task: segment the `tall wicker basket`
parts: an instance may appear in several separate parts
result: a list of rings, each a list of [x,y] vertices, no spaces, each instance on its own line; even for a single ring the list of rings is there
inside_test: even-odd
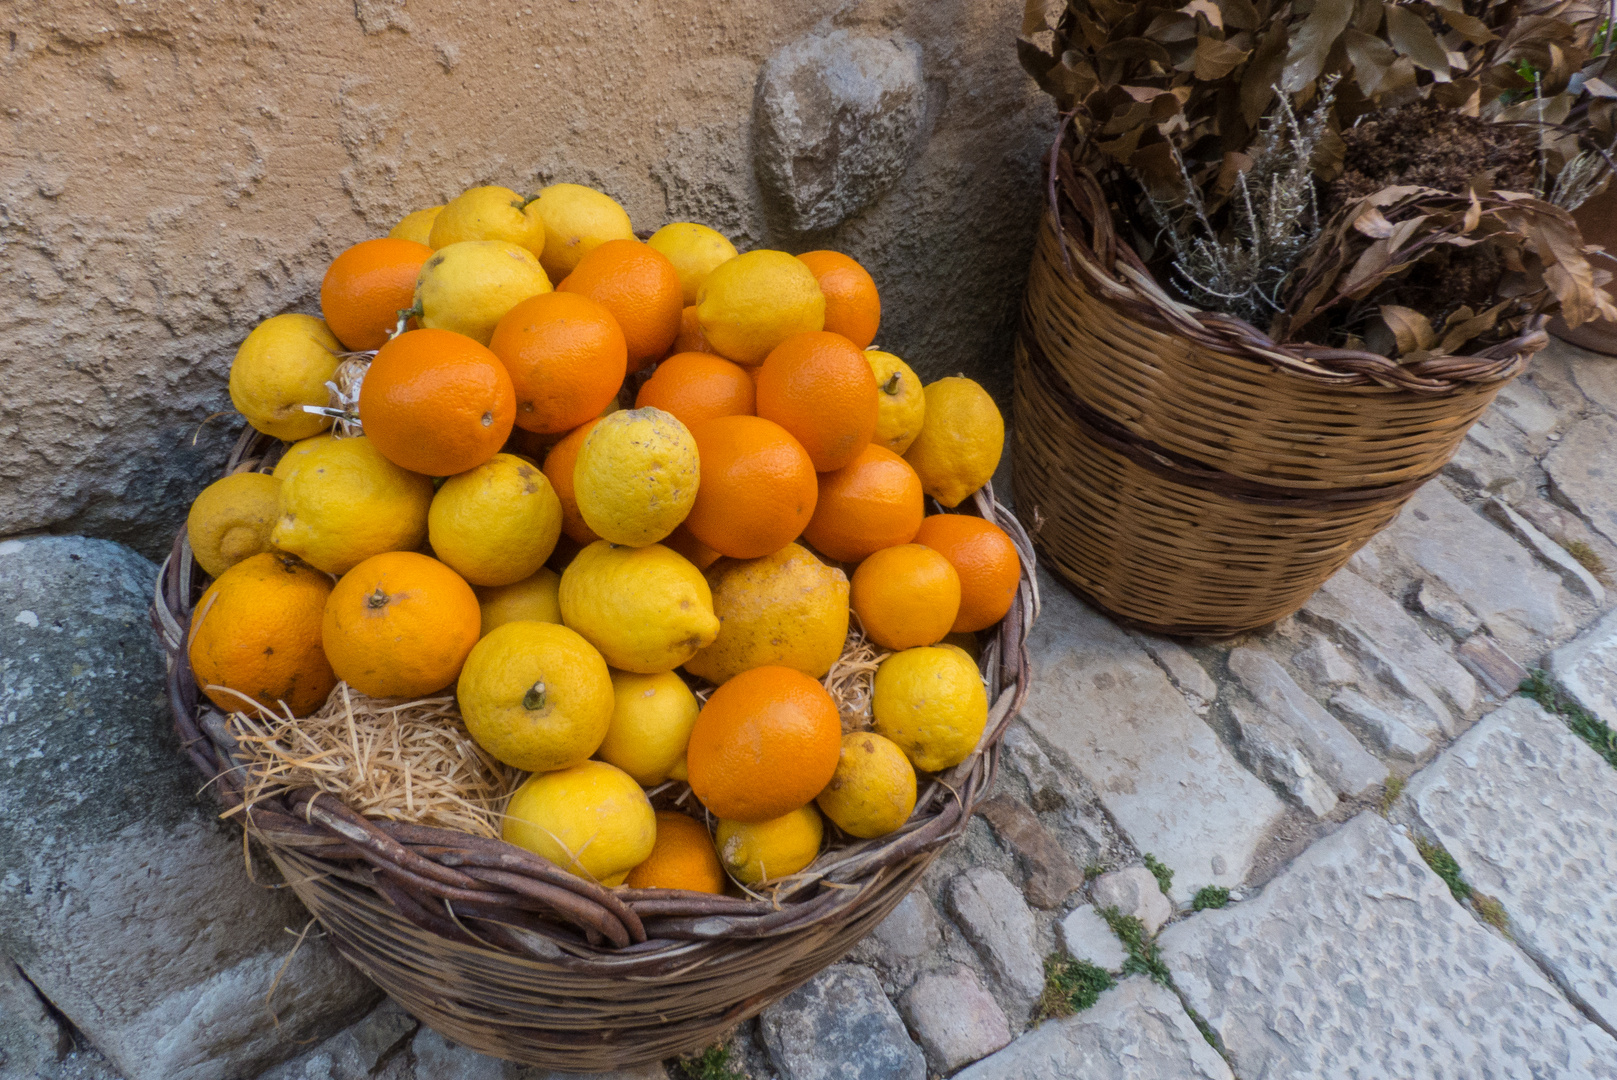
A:
[[[1373,353],[1274,342],[1245,322],[1178,303],[1160,287],[1136,253],[1114,231],[1104,195],[1094,176],[1073,163],[1070,141],[1051,154],[1047,212],[1037,237],[1016,351],[1014,477],[1015,503],[1047,566],[1093,603],[1127,622],[1168,634],[1223,636],[1263,626],[1300,608],[1316,588],[1393,519],[1405,501],[1443,468],[1484,409],[1547,340],[1540,317],[1519,337],[1470,357],[1444,356],[1402,366]]]

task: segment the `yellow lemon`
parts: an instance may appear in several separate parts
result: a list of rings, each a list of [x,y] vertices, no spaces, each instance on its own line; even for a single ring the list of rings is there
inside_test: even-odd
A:
[[[842,652],[849,625],[849,582],[842,570],[828,566],[803,547],[793,543],[770,555],[750,560],[719,559],[706,573],[721,626],[716,639],[685,663],[686,671],[717,684],[754,667],[777,665],[793,668],[818,680],[825,675]]]
[[[908,820],[917,800],[917,784],[914,769],[900,748],[890,740],[872,732],[854,732],[843,736],[837,771],[816,800],[821,811],[846,833],[859,838],[875,838],[896,830]]]
[[[902,359],[890,353],[871,349],[865,352],[879,388],[877,428],[872,441],[900,455],[904,454],[920,433],[925,416],[926,400],[922,384],[911,368]]]
[[[277,517],[280,481],[270,475],[259,473],[236,473],[216,481],[201,492],[191,506],[187,520],[187,536],[195,558],[209,576],[217,577],[232,566],[251,556],[271,550],[270,535]]]
[[[944,378],[925,387],[924,421],[919,434],[903,455],[920,477],[924,492],[946,507],[955,507],[990,480],[999,462],[1004,442],[1004,423],[1000,411],[986,391],[973,380],[960,376]]]
[[[629,216],[617,202],[603,193],[582,185],[562,183],[548,186],[541,190],[532,205],[544,223],[545,239],[541,259],[547,273],[557,282],[570,274],[584,256],[605,242],[616,239],[636,239]]]
[[[542,772],[576,765],[593,755],[607,732],[613,709],[613,690],[606,662],[579,634],[559,624],[518,620],[499,627],[478,641],[467,657],[457,683],[457,697],[467,729],[478,745],[502,762],[525,771]]]
[[[541,567],[537,572],[522,581],[502,586],[473,588],[479,602],[481,615],[480,636],[485,636],[494,629],[509,622],[527,620],[561,624],[561,618],[558,595],[560,577],[548,567]]]
[[[432,500],[428,517],[429,539],[435,555],[473,585],[493,586],[508,585],[527,579],[540,569],[555,547],[562,527],[561,501],[538,466],[515,455],[500,453],[481,465],[445,480]]]
[[[720,622],[713,612],[711,592],[700,571],[673,550],[655,544],[639,548],[612,545],[605,540],[593,542],[578,553],[560,577],[559,601],[564,623],[594,645],[613,668],[648,674],[672,670],[715,639]]]
[[[325,384],[333,378],[344,348],[321,319],[302,314],[281,314],[264,321],[249,334],[236,353],[229,374],[229,393],[234,406],[256,430],[289,442],[312,437],[331,425],[331,418],[302,411],[304,405],[328,406],[331,398]]]
[[[388,233],[389,238],[403,239],[428,245],[432,227],[439,213],[445,208],[442,204],[413,211],[400,220]]]
[[[926,646],[908,649],[889,656],[879,666],[874,681],[872,701],[874,731],[897,744],[916,768],[934,772],[956,765],[973,751],[985,727],[988,710],[986,691],[977,668],[964,651],[952,646]]]
[[[506,841],[530,851],[581,877],[611,888],[622,883],[629,871],[650,857],[656,838],[656,816],[643,790],[626,773],[604,762],[585,761],[566,769],[532,775],[511,795],[501,832]]]
[[[320,447],[335,440],[337,436],[328,431],[312,437],[301,440],[286,448],[273,470],[272,475],[278,480],[287,480],[311,452]]]
[[[524,299],[552,291],[552,284],[532,252],[520,245],[498,240],[463,241],[441,248],[423,265],[417,280],[414,301],[421,327],[451,330],[488,345],[498,320]]]
[[[648,239],[647,244],[664,255],[673,263],[680,278],[685,306],[694,305],[700,287],[714,268],[737,255],[736,248],[725,236],[708,227],[697,223],[679,222],[663,226]]]
[[[825,298],[812,271],[801,261],[782,251],[755,250],[728,260],[711,271],[696,297],[697,319],[709,343],[724,357],[745,365],[759,365],[779,343],[794,334],[824,329]]]
[[[421,547],[427,536],[427,516],[433,493],[432,480],[391,463],[364,437],[336,439],[309,451],[287,479],[281,481],[277,520],[271,535],[271,543],[328,573],[341,575],[369,557],[389,551],[412,551]]]
[[[642,546],[663,540],[685,519],[695,499],[700,474],[696,441],[683,423],[670,414],[653,406],[611,413],[597,423],[583,443],[574,466],[574,496],[584,522],[602,538],[616,544]]]
[[[523,247],[539,257],[545,240],[544,224],[531,200],[526,200],[510,189],[498,186],[482,186],[470,189],[457,196],[444,206],[432,224],[428,244],[436,250],[463,241],[488,240],[504,241]]]
[[[808,866],[817,856],[823,836],[823,821],[812,803],[777,818],[755,823],[744,823],[720,819],[715,831],[716,844],[722,864],[736,880],[746,885],[753,885],[794,874]]]
[[[701,706],[681,678],[672,671],[653,674],[612,671],[611,680],[615,702],[610,726],[596,756],[624,770],[643,786],[652,787],[668,779],[671,770],[683,760],[690,735]]]

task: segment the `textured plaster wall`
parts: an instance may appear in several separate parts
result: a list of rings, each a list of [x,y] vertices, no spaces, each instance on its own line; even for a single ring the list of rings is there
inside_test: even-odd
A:
[[[314,310],[326,263],[349,243],[384,233],[403,213],[489,181],[522,190],[561,179],[597,185],[620,199],[640,228],[687,218],[715,225],[746,247],[841,248],[867,263],[884,291],[883,345],[910,359],[927,379],[965,370],[1005,396],[1009,338],[1039,204],[1038,160],[1052,129],[1051,109],[1018,69],[1013,51],[1021,0],[478,0],[7,0],[0,16],[0,535],[39,530],[107,536],[157,555],[236,432],[224,386],[234,348],[257,321],[285,309]],[[794,233],[756,180],[752,121],[761,65],[773,52],[805,35],[835,31],[890,37],[920,48],[925,82],[922,131],[899,182],[872,205],[825,232]]]

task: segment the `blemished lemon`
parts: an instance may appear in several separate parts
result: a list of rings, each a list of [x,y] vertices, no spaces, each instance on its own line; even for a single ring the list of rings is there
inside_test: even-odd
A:
[[[270,536],[274,547],[295,554],[326,573],[342,574],[368,558],[389,551],[416,551],[426,539],[428,510],[433,496],[432,480],[391,463],[364,437],[334,439],[310,450],[290,476],[281,481],[277,520]]]
[[[566,769],[532,775],[510,796],[501,833],[506,841],[533,852],[580,877],[611,888],[622,883],[630,871],[651,856],[656,834],[656,816],[643,790],[626,773],[604,762],[586,761]]]
[[[735,879],[745,885],[753,885],[794,874],[808,866],[817,856],[823,836],[823,822],[814,805],[810,804],[773,819],[755,823],[720,820],[714,833],[721,862]]]
[[[924,421],[919,434],[903,455],[922,480],[923,490],[945,507],[955,507],[990,480],[999,462],[1004,442],[1004,423],[1000,411],[986,391],[974,380],[959,376],[941,379],[925,387]]]
[[[544,224],[533,203],[508,188],[497,186],[482,186],[469,189],[452,199],[435,218],[427,244],[437,250],[454,243],[478,240],[495,240],[509,242],[527,249],[537,257],[541,255],[545,239]]]
[[[440,249],[423,265],[417,280],[414,300],[420,326],[458,332],[487,346],[500,319],[521,301],[552,290],[552,284],[533,253],[520,245],[498,240],[477,240],[454,243]]]
[[[252,556],[272,549],[270,535],[277,517],[280,481],[270,475],[259,473],[238,473],[224,477],[205,488],[193,502],[187,517],[187,537],[196,560],[210,577],[217,577],[232,566]]]
[[[690,735],[701,707],[693,694],[680,677],[672,671],[653,674],[612,671],[611,679],[615,702],[610,727],[595,756],[621,768],[646,788],[667,781],[671,771],[683,760]]]
[[[429,540],[435,555],[473,585],[491,586],[508,585],[528,578],[541,568],[554,549],[561,531],[562,516],[561,501],[538,466],[518,456],[500,453],[477,467],[446,479],[433,498],[428,516]]]
[[[750,560],[721,559],[707,570],[707,580],[712,590],[714,611],[721,623],[717,638],[685,663],[686,670],[717,685],[755,666],[778,665],[793,668],[818,680],[826,674],[842,652],[849,625],[849,582],[842,570],[826,565],[803,546],[793,543],[770,555]]]
[[[522,581],[502,586],[473,588],[479,600],[481,615],[480,636],[485,636],[500,625],[520,620],[528,620],[560,624],[561,618],[558,595],[560,578],[557,572],[542,566],[537,572]]]
[[[325,384],[333,378],[344,348],[322,320],[310,315],[290,313],[270,317],[251,331],[236,353],[229,374],[229,393],[234,406],[256,430],[291,443],[316,435],[331,425],[331,418],[303,411],[303,405],[328,406],[331,398]]]
[[[273,470],[272,475],[278,480],[286,480],[300,465],[303,460],[314,450],[336,439],[336,435],[328,431],[299,441],[286,448]]]
[[[651,406],[612,413],[600,420],[585,439],[574,467],[574,496],[585,524],[602,538],[618,545],[643,546],[665,539],[685,519],[695,499],[699,480],[699,460],[695,440],[685,425],[669,413]]]
[[[785,252],[763,249],[736,256],[713,269],[699,290],[696,302],[698,321],[709,343],[724,357],[744,365],[759,365],[784,339],[801,332],[823,330],[826,300],[812,271],[804,263]]]
[[[432,227],[439,213],[444,209],[443,204],[411,211],[388,232],[388,238],[403,239],[428,246]]]
[[[589,758],[601,744],[612,718],[613,694],[609,671],[600,654],[575,632],[552,622],[518,621],[505,624],[479,640],[465,660],[457,682],[457,698],[468,731],[480,747],[504,763],[533,773],[570,767]]]
[[[905,824],[914,808],[917,797],[917,784],[914,769],[900,748],[890,740],[872,732],[854,732],[843,736],[838,766],[832,779],[816,800],[820,810],[840,828],[851,836],[868,839],[885,835]]]
[[[714,268],[737,255],[735,246],[720,233],[704,225],[687,222],[676,222],[663,226],[648,239],[647,244],[667,257],[674,265],[680,279],[684,306],[694,305],[700,287]]]
[[[872,700],[873,730],[897,744],[916,768],[935,772],[952,766],[965,759],[976,746],[986,724],[988,705],[986,692],[978,670],[963,650],[950,646],[923,646],[892,654],[881,663],[875,675]]]
[[[713,612],[711,591],[701,572],[676,552],[657,544],[638,548],[619,546],[601,540],[584,547],[561,575],[559,602],[564,622],[596,647],[614,669],[650,674],[674,669],[716,638],[720,624]]]
[[[925,398],[923,386],[913,370],[900,358],[884,351],[868,349],[865,353],[879,387],[877,428],[872,441],[902,456],[921,432],[925,416]]]
[[[545,241],[541,259],[547,273],[558,283],[570,273],[584,256],[611,239],[636,239],[629,216],[616,201],[603,193],[582,185],[559,183],[542,188],[532,205],[545,225]]]

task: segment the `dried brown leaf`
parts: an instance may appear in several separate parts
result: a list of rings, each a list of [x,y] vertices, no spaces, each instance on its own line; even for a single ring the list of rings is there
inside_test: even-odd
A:
[[[1397,59],[1397,55],[1391,46],[1375,35],[1350,27],[1342,34],[1342,41],[1353,70],[1353,77],[1362,93],[1368,98],[1380,92]]]
[[[1415,64],[1432,72],[1434,77],[1440,81],[1447,81],[1451,75],[1448,55],[1424,20],[1407,6],[1391,3],[1384,4],[1387,34],[1393,47],[1398,53],[1411,59]]]
[[[1393,334],[1400,354],[1407,354],[1419,350],[1430,349],[1436,341],[1436,334],[1428,318],[1423,314],[1410,308],[1397,305],[1386,304],[1379,307],[1381,317]]]
[[[1249,53],[1232,45],[1228,42],[1205,36],[1199,38],[1195,52],[1193,70],[1196,78],[1209,81],[1223,78],[1245,61]]]
[[[1313,83],[1322,73],[1331,50],[1353,16],[1355,0],[1317,0],[1291,42],[1284,65],[1280,86],[1287,92],[1296,93]]]

